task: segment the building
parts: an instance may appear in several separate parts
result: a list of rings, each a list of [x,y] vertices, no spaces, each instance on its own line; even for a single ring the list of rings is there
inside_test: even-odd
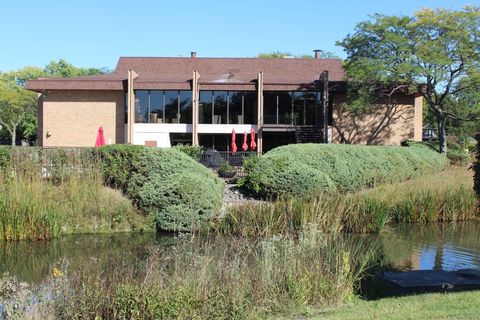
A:
[[[106,143],[129,143],[165,147],[180,143],[200,145],[228,152],[231,133],[234,128],[240,142],[244,133],[253,130],[257,133],[258,151],[266,151],[278,145],[299,142],[380,144],[396,145],[405,140],[422,140],[422,98],[405,93],[396,95],[390,103],[379,102],[368,113],[360,114],[345,111],[342,105],[347,98],[345,77],[341,59],[322,59],[317,50],[313,59],[281,58],[275,59],[241,58],[198,58],[194,52],[187,58],[165,58],[121,57],[112,74],[71,78],[42,78],[27,82],[26,88],[39,93],[39,144],[46,147],[69,146],[93,146],[99,126],[103,126]]]

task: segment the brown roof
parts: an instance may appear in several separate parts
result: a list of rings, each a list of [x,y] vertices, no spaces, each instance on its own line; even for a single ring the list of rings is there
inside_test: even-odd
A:
[[[259,71],[264,71],[264,82],[266,90],[278,88],[297,88],[306,86],[318,80],[320,75],[325,70],[329,70],[329,81],[343,81],[344,75],[341,59],[313,59],[279,58],[271,59],[249,58],[163,58],[121,57],[113,73],[107,75],[70,78],[44,78],[27,82],[26,88],[34,91],[51,90],[124,90],[125,88],[128,70],[133,69],[140,75],[135,81],[135,89],[189,89],[193,71],[198,71],[200,75],[200,82],[204,88],[213,89],[226,88],[236,90],[255,90],[255,82]]]

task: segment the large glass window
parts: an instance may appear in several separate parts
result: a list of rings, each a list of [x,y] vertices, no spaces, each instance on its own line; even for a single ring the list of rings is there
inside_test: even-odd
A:
[[[192,123],[192,95],[191,91],[180,91],[179,94],[180,122],[181,123]]]
[[[150,91],[150,114],[149,123],[163,123],[164,121],[164,110],[163,91]]]
[[[307,92],[301,91],[297,92],[281,91],[276,92],[264,92],[264,124],[281,124],[290,125],[295,123],[299,125],[316,125],[318,122],[318,109],[320,98],[320,94],[317,92]]]
[[[305,92],[303,96],[305,101],[305,124],[308,125],[314,125],[317,123],[316,119],[318,119],[317,97],[317,93],[315,92]]]
[[[214,91],[214,114],[213,118],[214,124],[227,124],[228,112],[227,106],[228,96],[226,91]]]
[[[281,124],[292,124],[292,119],[291,115],[292,111],[292,94],[289,92],[279,92],[278,95],[278,123]]]
[[[204,124],[256,124],[256,111],[257,105],[256,92],[230,91],[201,91],[200,94],[199,117],[199,123]]]
[[[200,92],[199,103],[199,123],[204,124],[211,124],[212,122],[213,91],[202,91]]]
[[[149,115],[149,91],[140,90],[135,92],[135,122],[138,123],[148,123],[149,121],[148,117]]]
[[[244,115],[244,96],[243,92],[229,92],[229,124],[243,124],[244,122],[243,113]]]
[[[276,92],[264,92],[264,108],[263,122],[266,124],[277,124],[277,113],[278,101],[278,97]]]
[[[179,123],[178,101],[178,91],[166,91],[164,92],[165,106],[165,122],[168,123]]]
[[[140,123],[192,123],[192,91],[178,91],[142,90],[135,90],[135,106],[136,104],[135,122]]]
[[[257,122],[257,93],[255,92],[245,92],[243,96],[244,103],[243,107],[244,115],[244,124],[256,124]]]

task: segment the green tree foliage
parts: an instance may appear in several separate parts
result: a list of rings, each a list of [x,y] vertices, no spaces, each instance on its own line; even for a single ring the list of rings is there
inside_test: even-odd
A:
[[[446,153],[446,123],[448,119],[464,120],[474,118],[472,99],[462,106],[466,114],[457,114],[462,105],[460,97],[470,92],[476,92],[480,87],[480,11],[478,7],[470,6],[458,11],[443,9],[422,9],[411,16],[387,16],[379,14],[374,15],[370,21],[365,21],[358,24],[354,33],[348,36],[338,44],[344,48],[347,54],[345,68],[356,93],[353,97],[358,106],[367,105],[386,92],[408,91],[422,95],[438,127],[441,153]]]
[[[9,133],[11,137],[11,144],[15,146],[17,128],[24,122],[27,117],[35,112],[35,95],[18,86],[9,86],[0,84],[0,123]]]
[[[61,58],[58,62],[52,60],[44,69],[44,71],[47,76],[58,77],[69,77],[84,76],[104,74],[110,72],[107,68],[86,68],[76,67]]]
[[[76,67],[62,59],[58,61],[51,61],[44,69],[32,66],[28,66],[21,69],[7,72],[0,72],[0,123],[2,127],[0,131],[7,131],[14,145],[18,132],[22,138],[26,138],[32,140],[36,138],[38,124],[37,123],[37,111],[36,94],[24,89],[25,81],[36,79],[43,77],[71,77],[104,74],[110,71],[106,68],[82,68]]]
[[[261,53],[257,55],[257,58],[279,58],[292,57],[306,59],[313,59],[314,57],[313,55],[305,54],[298,55],[294,55],[289,52],[278,51],[274,51],[270,53]],[[331,58],[339,58],[335,53],[328,51],[322,51],[322,55],[321,53],[322,58],[330,59]]]

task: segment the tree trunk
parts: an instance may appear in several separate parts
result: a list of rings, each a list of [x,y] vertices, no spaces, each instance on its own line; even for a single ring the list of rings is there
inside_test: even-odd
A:
[[[445,130],[446,122],[446,118],[445,114],[442,112],[437,115],[438,126],[439,144],[439,152],[446,155],[447,150],[446,139],[446,134]]]
[[[12,139],[11,143],[12,147],[16,145],[16,126],[14,126],[11,132],[11,139]]]

